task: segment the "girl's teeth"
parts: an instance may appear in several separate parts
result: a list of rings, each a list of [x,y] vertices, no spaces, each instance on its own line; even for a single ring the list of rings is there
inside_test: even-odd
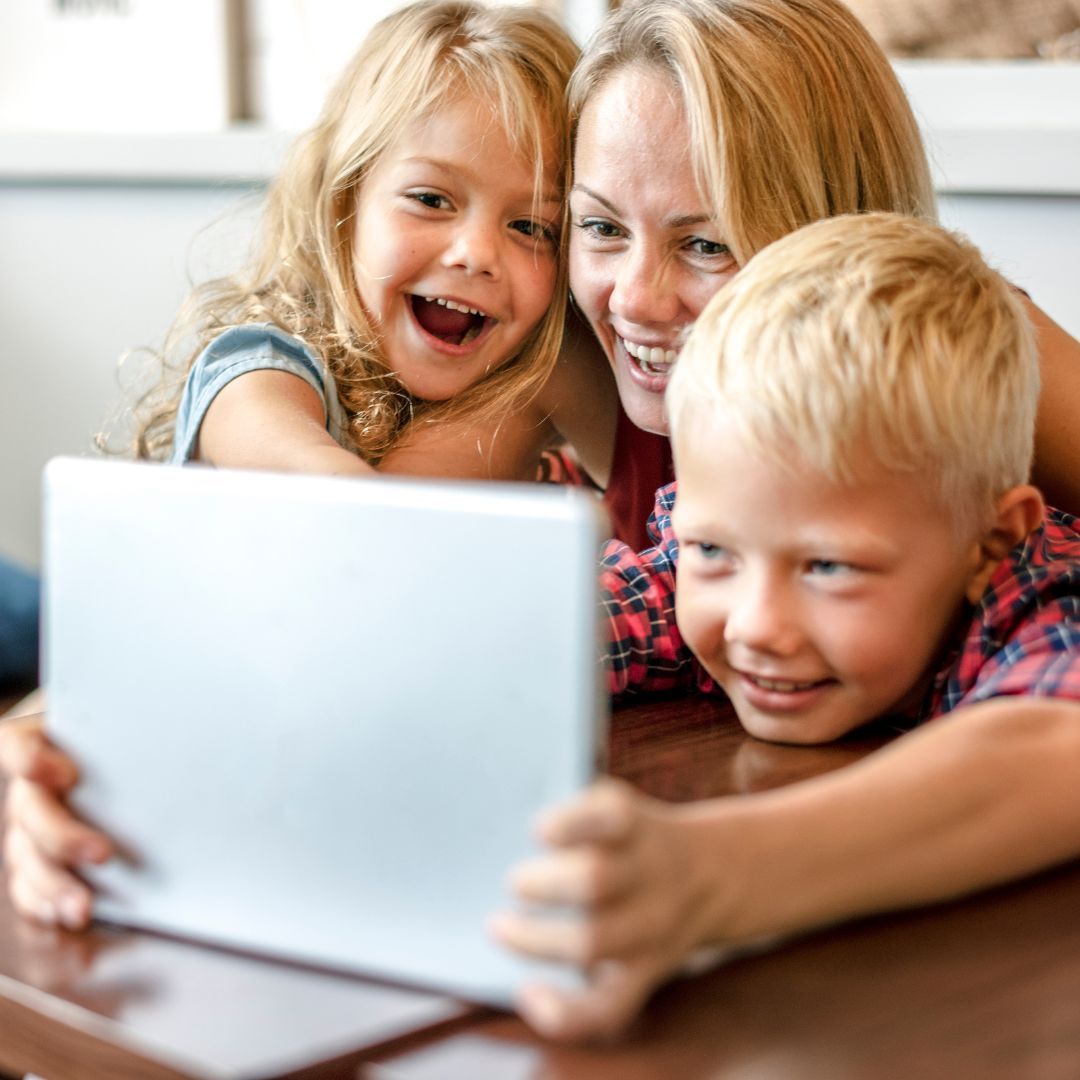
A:
[[[474,315],[484,316],[485,313],[454,301],[441,298],[431,297],[425,297],[424,299],[429,302],[434,302],[451,310],[455,310]]]

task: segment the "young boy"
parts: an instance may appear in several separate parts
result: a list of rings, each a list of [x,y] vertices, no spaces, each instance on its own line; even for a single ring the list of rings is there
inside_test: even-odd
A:
[[[794,743],[830,741],[885,713],[932,721],[849,769],[766,793],[670,807],[609,780],[549,815],[540,830],[552,853],[517,869],[514,888],[533,911],[496,918],[499,939],[524,953],[591,966],[589,987],[575,995],[533,985],[521,993],[521,1011],[542,1032],[565,1038],[611,1033],[631,1019],[651,990],[705,947],[766,939],[877,911],[940,901],[1019,877],[1080,854],[1080,540],[1075,519],[1049,510],[1028,483],[1038,379],[1031,332],[1017,299],[970,245],[930,225],[885,214],[822,221],[783,239],[756,257],[708,306],[684,348],[668,396],[679,492],[662,491],[655,520],[657,548],[640,557],[616,549],[608,579],[617,689],[666,687],[696,672],[703,688],[728,694],[745,729],[758,738]],[[581,921],[541,913],[543,905],[580,905]],[[677,631],[670,617],[676,537],[678,542]]]

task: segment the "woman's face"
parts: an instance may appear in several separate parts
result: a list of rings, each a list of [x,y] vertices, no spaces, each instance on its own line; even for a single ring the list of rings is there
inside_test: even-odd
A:
[[[593,93],[581,116],[577,135],[571,207],[570,279],[576,303],[590,323],[612,365],[624,409],[635,424],[651,432],[668,433],[662,398],[679,350],[689,327],[708,301],[738,269],[721,228],[698,191],[691,160],[689,124],[677,90],[666,75],[640,66],[618,70]]]

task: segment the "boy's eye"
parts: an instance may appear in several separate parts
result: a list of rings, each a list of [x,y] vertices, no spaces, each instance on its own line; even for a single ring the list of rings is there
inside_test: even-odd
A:
[[[719,562],[731,559],[730,551],[721,545],[708,542],[695,542],[688,545],[696,549],[700,556],[704,561],[715,562]]]
[[[854,568],[850,564],[828,559],[813,559],[808,564],[808,571],[813,574],[826,577],[834,577],[853,572]]]
[[[696,545],[704,558],[711,559],[716,557],[724,550],[717,545],[706,542],[701,542]]]
[[[622,237],[622,231],[611,222],[600,218],[585,218],[578,222],[575,222],[575,226],[591,238],[604,240]]]
[[[434,192],[421,191],[417,192],[409,193],[408,197],[432,209],[444,210],[450,208],[450,200],[444,196]]]

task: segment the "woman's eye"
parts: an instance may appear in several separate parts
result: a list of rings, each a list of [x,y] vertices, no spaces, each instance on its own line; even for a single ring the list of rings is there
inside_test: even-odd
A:
[[[590,237],[603,240],[617,238],[622,235],[621,230],[611,222],[603,219],[585,218],[575,224],[577,228]]]
[[[696,254],[710,258],[727,257],[731,255],[730,248],[725,244],[701,238],[695,238],[689,241],[688,247]]]
[[[432,192],[423,191],[411,193],[407,196],[416,201],[429,208],[441,210],[450,209],[450,204],[449,199],[442,195]]]

